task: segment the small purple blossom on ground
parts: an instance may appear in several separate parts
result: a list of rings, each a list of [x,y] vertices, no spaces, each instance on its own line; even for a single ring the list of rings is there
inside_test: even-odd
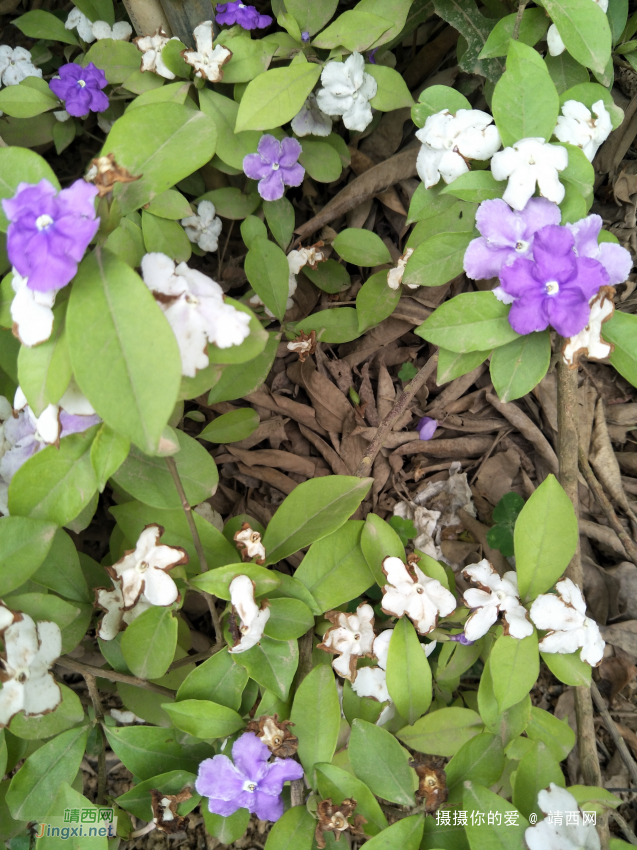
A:
[[[464,256],[464,268],[468,276],[473,279],[486,279],[499,275],[503,266],[510,265],[520,258],[532,258],[533,235],[545,225],[559,225],[561,218],[561,211],[557,205],[543,198],[531,198],[522,211],[515,211],[502,199],[487,200],[480,204],[476,214],[476,227],[482,235],[470,243]]]
[[[285,185],[292,186],[299,186],[304,181],[305,169],[297,161],[302,151],[301,145],[295,138],[285,137],[281,143],[273,135],[266,134],[259,141],[257,153],[245,156],[243,162],[243,170],[248,177],[259,181],[258,186],[259,193],[264,200],[271,201],[278,200],[284,196]]]
[[[419,439],[425,441],[430,440],[433,436],[438,426],[438,421],[426,416],[420,419],[417,426],[417,430],[419,431]]]
[[[502,267],[500,279],[502,290],[514,298],[509,315],[509,322],[516,332],[523,335],[536,331],[543,331],[550,325],[563,337],[568,338],[580,332],[588,322],[590,314],[589,300],[599,291],[601,286],[608,284],[609,276],[603,265],[595,259],[577,256],[574,251],[575,237],[567,227],[549,225],[544,227],[535,234],[533,248],[534,260],[518,259],[511,265]]]
[[[310,39],[310,35],[309,31],[303,31],[301,34],[301,39],[303,43],[309,43]]]
[[[450,635],[449,638],[452,641],[457,642],[464,646],[468,646],[473,645],[476,641],[470,640],[466,637],[464,633],[454,635]]]
[[[243,4],[240,0],[232,0],[234,1],[216,5],[216,21],[220,24],[224,24],[231,25],[238,24],[244,29],[249,30],[268,27],[273,21],[272,17],[265,15],[261,15],[255,7]]]
[[[51,91],[61,100],[65,102],[65,109],[71,116],[82,117],[91,112],[100,113],[109,108],[109,99],[102,90],[108,83],[105,73],[91,62],[85,68],[75,63],[70,63],[63,65],[59,68],[59,79],[52,79],[49,84]]]
[[[575,238],[575,252],[580,257],[588,257],[596,260],[603,265],[609,276],[609,284],[614,286],[625,282],[633,266],[631,255],[628,250],[613,242],[606,242],[598,243],[598,239],[603,223],[602,218],[598,215],[591,215],[574,223],[565,225],[573,234]]]
[[[209,798],[208,804],[210,812],[226,817],[231,815],[242,807],[262,820],[277,821],[283,813],[282,789],[285,781],[303,778],[303,767],[291,758],[268,760],[271,754],[266,744],[255,733],[246,733],[237,739],[232,748],[233,763],[226,755],[217,755],[201,762],[195,786],[198,793]]]
[[[99,226],[99,218],[95,217],[94,199],[98,193],[97,187],[80,179],[59,193],[49,181],[43,179],[37,184],[20,183],[13,198],[2,200],[3,209],[10,223],[7,233],[7,249],[10,261],[21,276],[28,278],[27,286],[34,291],[47,292],[60,289],[68,284],[76,274],[77,267]]]

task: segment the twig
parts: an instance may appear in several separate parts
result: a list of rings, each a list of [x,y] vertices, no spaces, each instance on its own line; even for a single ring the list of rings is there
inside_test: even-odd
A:
[[[234,221],[232,221],[229,228],[222,252],[219,256],[217,277],[220,279],[221,277],[221,273],[226,252],[232,233],[234,225]]]
[[[624,818],[615,810],[611,808],[610,813],[611,817],[615,820],[623,833],[627,841],[632,845],[637,846],[637,838]]]
[[[591,685],[591,693],[597,709],[608,732],[612,738],[619,752],[622,759],[626,765],[631,776],[632,781],[637,785],[637,765],[609,712],[603,698],[598,689],[596,684],[592,680]]]
[[[99,693],[97,688],[95,675],[84,671],[83,676],[85,680],[90,697],[92,701],[95,713],[95,717],[101,741],[101,745],[98,757],[98,772],[96,805],[100,806],[105,804],[106,786],[106,739],[102,724],[104,720],[104,712]]]
[[[579,445],[579,463],[580,469],[591,491],[607,518],[611,527],[620,539],[628,558],[637,566],[637,547],[622,525],[613,508],[611,503],[608,499],[588,462],[583,446]]]
[[[427,380],[434,372],[437,366],[438,356],[437,351],[425,364],[411,381],[405,387],[403,392],[396,401],[390,411],[380,424],[373,439],[369,445],[366,453],[360,462],[354,474],[359,477],[366,477],[370,474],[373,463],[385,440],[391,431],[394,424],[405,410],[410,401]]]
[[[166,457],[165,460],[180,498],[200,564],[201,572],[208,571],[207,561],[201,541],[192,513],[191,507],[184,490],[175,461],[172,457]],[[223,632],[220,619],[216,607],[216,597],[203,591],[199,591],[205,597],[210,613],[215,634],[216,647],[223,647]]]
[[[120,673],[114,670],[105,670],[101,668],[79,662],[66,656],[57,659],[56,664],[78,673],[85,677],[85,674],[89,674],[97,678],[102,678],[109,681],[120,682],[134,685],[170,698],[174,697],[175,691],[153,683],[138,677]]]
[[[527,5],[528,0],[520,0],[518,7],[513,29],[512,34],[512,39],[517,40],[519,36],[520,29],[524,11]]]
[[[209,649],[193,655],[188,655],[180,659],[174,660],[166,672],[170,672],[172,671],[196,662],[206,660],[224,647],[221,646],[210,647]]]

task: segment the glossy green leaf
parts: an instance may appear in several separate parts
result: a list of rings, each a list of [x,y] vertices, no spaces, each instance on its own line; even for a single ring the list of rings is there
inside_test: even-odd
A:
[[[155,252],[163,253],[178,263],[186,262],[190,259],[192,251],[190,241],[183,228],[178,222],[152,215],[145,210],[142,210],[142,230],[146,252],[150,253]]]
[[[174,657],[177,640],[178,623],[170,608],[165,608],[153,606],[137,617],[126,629],[121,640],[122,653],[127,664],[132,673],[140,678],[149,679],[159,678],[165,674]]]
[[[44,81],[40,81],[45,90],[35,86],[22,84],[8,86],[0,91],[0,109],[8,115],[18,118],[30,118],[52,109],[60,108],[60,102]]]
[[[579,84],[588,82],[590,78],[589,73],[585,67],[579,63],[565,50],[563,53],[558,56],[553,57],[548,54],[545,58],[546,65],[559,93],[561,94],[573,86]]]
[[[259,140],[262,135],[260,131],[252,130],[239,133],[234,132],[239,105],[234,100],[208,88],[199,91],[200,102],[202,111],[211,117],[216,123],[218,135],[216,153],[224,162],[236,168],[243,169],[243,158],[250,153],[256,153]]]
[[[174,770],[182,770],[197,774],[201,760],[212,757],[215,753],[212,747],[197,740],[175,733],[175,729],[167,729],[149,726],[116,728],[106,727],[105,731],[109,744],[122,763],[136,776],[143,780],[150,779],[158,774]]]
[[[468,741],[462,746],[445,767],[447,786],[450,791],[462,787],[462,783],[468,779],[488,787],[497,782],[501,775],[505,764],[504,751],[501,738],[497,735],[485,732],[478,735]]]
[[[587,5],[586,0],[543,0],[542,4],[556,26],[567,50],[576,61],[598,73],[603,74],[611,54],[611,33],[607,16],[597,4]]]
[[[245,396],[257,390],[263,383],[269,372],[276,353],[279,339],[278,334],[270,333],[265,346],[261,353],[247,362],[235,365],[229,365],[225,367],[220,379],[211,389],[208,399],[209,404]]]
[[[436,382],[440,386],[472,371],[484,362],[490,354],[490,351],[474,351],[466,353],[460,353],[449,351],[441,347],[439,352]]]
[[[466,42],[466,49],[462,54],[459,62],[461,69],[471,74],[476,73],[484,76],[492,82],[497,82],[504,69],[504,63],[499,58],[489,59],[478,59],[480,54],[493,27],[493,21],[484,16],[478,9],[475,3],[464,0],[434,0],[434,11],[444,20],[460,32]]]
[[[258,76],[249,83],[240,103],[234,132],[250,130],[265,130],[280,126],[291,120],[300,110],[319,78],[322,67],[313,63],[301,63],[287,67],[271,69]]]
[[[440,709],[421,718],[412,725],[404,727],[397,733],[397,737],[411,748],[424,753],[448,756],[454,755],[466,741],[483,731],[483,721],[477,713],[471,710],[454,706]]]
[[[307,266],[303,267],[303,274],[310,280],[320,289],[331,294],[334,294],[342,291],[351,285],[351,279],[345,267],[334,260],[330,259],[317,265],[317,269],[312,269]]]
[[[155,789],[167,794],[177,794],[187,785],[193,785],[197,775],[184,770],[172,770],[135,785],[128,791],[116,798],[117,805],[140,819],[147,821],[152,820],[151,795],[151,789]],[[179,804],[178,810],[179,812],[183,804]],[[200,795],[193,794],[194,799]]]
[[[513,792],[513,803],[526,819],[534,813],[538,818],[542,816],[542,812],[538,805],[537,799],[539,791],[554,783],[560,787],[565,787],[565,780],[561,769],[548,746],[541,741],[536,741],[531,749],[521,760],[517,769]]]
[[[471,103],[457,90],[445,85],[434,85],[425,89],[419,94],[418,102],[412,109],[412,118],[417,127],[423,128],[427,118],[434,114],[446,109],[455,114],[458,109],[471,109]],[[427,193],[431,190],[427,190],[422,187]]]
[[[508,402],[525,396],[540,382],[548,370],[551,354],[550,332],[548,330],[519,337],[509,343],[494,350],[490,364],[490,375],[497,393],[501,401]]]
[[[311,850],[316,825],[316,821],[304,805],[290,808],[272,827],[268,835],[265,846],[266,850]]]
[[[44,561],[51,547],[57,528],[54,523],[20,516],[5,516],[0,519],[0,595],[4,596],[19,587],[33,575]]]
[[[575,734],[568,724],[567,718],[560,720],[553,714],[533,705],[531,712],[531,718],[526,730],[527,736],[534,741],[540,741],[545,744],[554,759],[558,762],[564,761],[575,745],[576,739]]]
[[[198,439],[202,439],[214,443],[228,443],[240,441],[251,435],[259,427],[259,416],[252,408],[241,408],[221,415],[206,426],[202,432],[198,435]]]
[[[634,386],[637,386],[637,353],[634,346],[635,332],[637,328],[637,316],[621,312],[616,310],[614,314],[608,322],[604,323],[603,330],[603,338],[615,346],[614,350],[610,356],[610,362],[619,373]]]
[[[263,207],[264,215],[271,232],[282,249],[285,250],[289,244],[292,238],[295,224],[295,211],[293,205],[285,196],[280,199],[275,201],[263,201]],[[262,235],[266,235],[265,231]]]
[[[178,191],[174,189],[169,189],[159,195],[155,196],[145,208],[146,211],[154,216],[171,220],[178,220],[192,215],[193,211],[191,206],[184,196]]]
[[[414,806],[414,772],[409,766],[409,754],[387,730],[357,718],[353,723],[348,747],[350,759],[355,775],[370,788],[373,793],[382,798],[401,805]]]
[[[62,824],[63,820],[59,813],[74,809],[82,812],[87,811],[86,817],[95,817],[96,821],[86,825],[83,830],[89,835],[74,835],[74,830],[67,825],[67,838],[58,837],[52,827],[51,836],[45,835],[38,840],[39,850],[107,850],[109,841],[108,836],[110,829],[112,836],[116,835],[115,825],[97,821],[100,812],[95,805],[77,789],[82,787],[82,783],[75,778],[72,785],[66,781],[62,781],[48,802],[50,807],[42,820],[52,824]]]
[[[466,781],[463,793],[463,810],[484,813],[484,820],[478,818],[473,824],[470,818],[465,829],[471,850],[517,850],[524,845],[524,833],[529,824],[516,808],[503,798],[476,782]],[[493,822],[488,822],[487,813],[494,813]],[[514,814],[507,818],[507,813]]]
[[[54,312],[53,328],[49,339],[34,347],[21,346],[18,357],[18,373],[19,383],[24,392],[35,415],[39,416],[49,404],[56,404],[60,400],[68,386],[72,376],[72,368],[68,348],[64,324],[66,312],[67,302],[63,302]]]
[[[93,601],[94,595],[89,592],[80,564],[77,549],[69,536],[63,529],[58,528],[54,536],[48,552],[43,561],[32,577],[35,582],[62,595],[67,599],[84,603]],[[2,529],[3,518],[0,522],[0,529]]]
[[[255,593],[257,597],[267,594],[269,590],[278,587],[280,582],[277,572],[252,563],[244,563],[240,564],[234,564],[209,570],[191,580],[194,587],[224,599],[230,600],[229,586],[237,575],[247,575],[255,584]]]
[[[414,815],[397,821],[367,842],[369,850],[394,850],[398,848],[402,850],[418,850],[423,833],[424,825],[424,815]]]
[[[490,171],[468,171],[460,176],[450,184],[441,190],[441,196],[451,195],[467,202],[480,203],[485,200],[497,198],[501,198],[506,187],[503,181],[496,181]]]
[[[298,665],[298,641],[280,641],[264,636],[259,644],[246,652],[235,654],[235,661],[247,670],[250,677],[263,687],[273,692],[282,701],[287,701],[292,682]]]
[[[339,343],[352,341],[360,336],[358,314],[355,309],[348,307],[326,309],[313,314],[295,325],[295,330],[309,333],[313,330],[317,332],[317,340],[328,343]]]
[[[358,317],[359,328],[360,334],[378,324],[391,315],[398,304],[401,294],[400,287],[394,290],[387,285],[387,271],[381,271],[370,276],[360,289],[356,297],[356,309]]]
[[[278,319],[282,320],[286,310],[289,286],[288,282],[290,273],[287,259],[283,251],[271,241],[259,237],[253,241],[245,261],[245,273],[250,283],[261,300]]]
[[[102,492],[108,480],[120,467],[127,457],[130,450],[130,442],[107,425],[103,423],[98,431],[91,447],[91,461],[97,479],[98,489]]]
[[[203,699],[188,699],[173,703],[166,703],[162,706],[169,715],[174,725],[179,729],[193,736],[204,739],[219,738],[225,738],[242,728],[244,722],[237,712],[225,706]]]
[[[557,679],[565,684],[573,686],[590,686],[592,671],[591,666],[580,659],[580,650],[570,654],[546,653],[540,653],[543,660]]]
[[[333,15],[336,10],[338,4],[338,0],[288,0],[285,5],[286,9],[293,15],[299,26],[302,32],[305,31],[312,35],[321,30]]]
[[[65,28],[63,21],[51,13],[37,8],[12,20],[12,24],[18,28],[23,34],[32,39],[41,39],[57,41],[74,46],[78,44],[78,40],[74,32]]]
[[[233,655],[228,652],[228,647],[224,648],[195,668],[180,685],[176,696],[177,700],[208,700],[238,712],[241,703],[241,697],[248,680],[248,674],[246,670],[235,662]]]
[[[518,703],[501,713],[499,712],[497,700],[495,696],[493,679],[489,662],[488,661],[481,676],[478,694],[478,709],[487,729],[500,737],[505,747],[512,740],[524,732],[530,719],[531,701],[528,694]]]
[[[464,255],[469,244],[474,237],[474,232],[462,232],[458,233],[439,233],[426,240],[416,248],[406,265],[402,284],[409,286],[441,286],[461,274],[463,270]]]
[[[313,42],[313,46],[327,49],[341,46],[351,51],[362,51],[371,47],[392,25],[392,21],[385,17],[356,10],[346,10],[315,38]]]
[[[512,14],[500,19],[491,32],[480,54],[480,59],[507,56],[517,14]],[[518,40],[522,43],[532,47],[545,36],[550,22],[541,7],[524,10],[519,28]]]
[[[212,814],[206,806],[202,810],[206,831],[215,837],[224,845],[231,845],[243,835],[247,829],[250,818],[250,812],[244,808],[239,809],[228,817]]]
[[[370,102],[371,107],[383,112],[390,112],[396,109],[414,106],[414,100],[401,74],[394,69],[384,65],[376,64],[367,64],[364,71],[374,78],[377,84],[377,92]]]
[[[492,296],[492,292],[479,292],[463,293],[439,306],[435,311],[424,323],[414,330],[415,333],[433,344],[442,346],[448,350],[463,353],[489,350],[506,344],[519,337],[508,322],[509,306],[502,303]]]
[[[257,192],[246,194],[234,187],[226,187],[207,192],[197,199],[197,204],[203,200],[209,200],[215,205],[217,214],[231,220],[241,220],[254,212],[260,206],[261,198]]]
[[[302,144],[303,150],[299,157],[299,161],[306,170],[307,174],[318,182],[329,183],[335,181],[340,177],[342,169],[341,157],[333,146],[324,141],[302,138]]]
[[[520,702],[533,686],[539,674],[539,659],[537,634],[535,630],[531,636],[518,639],[505,634],[498,638],[492,648],[490,657],[493,669],[497,670],[497,674],[493,679],[493,687],[500,713]]]
[[[120,84],[126,81],[132,73],[140,68],[140,52],[135,44],[120,40],[106,39],[101,39],[92,44],[83,58],[82,63],[84,67],[91,62],[98,68],[103,70],[107,79],[110,84]]]
[[[385,263],[391,263],[391,256],[386,246],[377,234],[358,228],[349,228],[340,232],[333,244],[334,250],[347,262],[360,266],[369,267]]]
[[[294,733],[299,739],[298,755],[308,778],[314,783],[314,767],[317,763],[330,762],[335,752],[340,726],[340,708],[335,679],[331,668],[324,665],[318,665],[304,678],[297,690],[292,707],[291,719],[294,724]]]
[[[385,521],[375,514],[369,513],[366,518],[361,537],[361,548],[370,571],[377,584],[381,586],[385,584],[386,578],[382,568],[382,563],[385,557],[392,556],[400,558],[404,562],[406,558],[404,547],[396,531]]]
[[[406,617],[402,617],[393,630],[389,646],[387,665],[387,687],[398,712],[411,725],[426,712],[432,702],[432,678],[428,660],[412,624]]]
[[[314,617],[311,610],[305,603],[298,599],[276,598],[269,600],[270,610],[270,617],[265,626],[265,634],[277,640],[286,641],[298,638],[305,634],[314,624]]]

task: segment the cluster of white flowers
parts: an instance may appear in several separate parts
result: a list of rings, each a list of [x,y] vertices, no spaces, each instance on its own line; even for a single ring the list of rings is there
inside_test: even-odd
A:
[[[60,704],[62,697],[60,688],[49,671],[55,661],[61,655],[61,633],[57,624],[47,621],[41,621],[36,624],[29,615],[9,610],[4,604],[0,603],[0,632],[5,650],[0,656],[0,729],[8,726],[12,718],[22,710],[26,716],[41,716],[54,710]]]
[[[176,266],[174,261],[162,253],[145,254],[141,264],[143,279],[150,290],[159,296],[158,302],[172,328],[178,343],[182,360],[182,374],[193,378],[197,371],[206,368],[209,363],[207,348],[208,343],[215,344],[220,348],[227,348],[241,343],[249,334],[249,315],[224,302],[222,289],[215,281],[198,271],[190,268],[184,262]]]
[[[111,26],[105,21],[97,21],[91,22],[89,18],[81,12],[79,8],[73,8],[66,19],[65,28],[68,30],[76,29],[79,36],[86,44],[91,43],[96,40],[102,40],[107,39],[128,41],[132,34],[132,27],[128,22],[124,21],[116,22]]]
[[[162,52],[164,48],[170,40],[179,40],[176,36],[170,37],[160,28],[151,36],[145,36],[134,38],[133,41],[142,53],[141,70],[143,72],[149,71],[170,80],[175,79],[175,75],[165,64],[162,57]]]
[[[332,661],[333,669],[343,678],[355,682],[357,675],[357,659],[364,656],[371,657],[375,635],[374,628],[374,613],[372,607],[368,604],[360,604],[355,613],[346,613],[338,611],[327,611],[324,617],[334,624],[324,635],[322,643],[317,647],[338,656]]]
[[[595,119],[590,111],[583,103],[573,100],[566,101],[562,106],[562,114],[557,120],[554,134],[561,142],[580,147],[589,160],[593,160],[600,146],[608,137],[612,130],[612,121],[603,101],[601,99],[592,105],[592,112],[596,115]]]
[[[516,573],[510,570],[501,578],[487,559],[463,569],[463,576],[478,584],[479,588],[469,588],[463,595],[468,607],[474,609],[465,624],[465,637],[473,642],[484,636],[497,619],[499,614],[503,615],[505,633],[519,639],[530,636],[533,632],[533,627],[527,616],[527,611],[520,603]]]
[[[559,33],[555,24],[551,24],[548,30],[546,38],[550,56],[556,56],[561,54],[565,51],[566,47]],[[604,13],[606,13],[609,5],[609,0],[592,0],[596,2]]]
[[[306,264],[311,268],[316,269],[318,263],[323,262],[326,258],[322,252],[317,250],[317,246],[310,246],[312,247],[289,251],[287,258],[289,269],[288,292],[288,297],[286,305],[286,310],[290,310],[293,306],[293,297],[297,288],[297,280],[296,276]],[[250,298],[250,304],[257,306],[263,306],[263,302],[257,294]],[[265,306],[265,313],[272,318],[275,318],[273,313]]]
[[[410,618],[421,635],[426,635],[436,627],[439,615],[446,616],[452,613],[456,607],[456,600],[453,594],[437,580],[426,576],[415,563],[407,567],[399,557],[391,556],[383,560],[383,570],[388,582],[383,588],[382,610],[389,615],[400,617],[406,614]]]
[[[568,164],[568,152],[564,147],[549,144],[542,138],[525,138],[498,152],[492,157],[491,166],[493,177],[499,181],[508,180],[508,184],[502,198],[515,210],[523,210],[527,203],[534,193],[537,184],[543,197],[557,204],[561,203],[565,195],[565,189],[559,180],[558,172],[564,171]]]
[[[270,611],[267,601],[263,601],[259,607],[255,601],[254,596],[255,586],[253,581],[246,575],[237,575],[229,585],[231,600],[234,612],[238,617],[240,621],[238,625],[240,635],[228,652],[236,654],[244,652],[257,645],[263,636],[265,626],[270,616]]]
[[[180,220],[190,241],[197,244],[203,251],[212,252],[218,250],[218,238],[222,230],[222,222],[216,215],[216,208],[211,201],[204,200],[199,203],[196,214]]]
[[[454,116],[447,109],[428,117],[423,128],[416,133],[417,138],[423,143],[417,159],[417,171],[426,188],[436,185],[442,177],[446,183],[450,183],[469,170],[468,160],[489,160],[502,145],[499,133],[493,122],[493,117],[480,110],[459,109]]]
[[[311,93],[306,100],[303,106],[297,115],[292,119],[291,126],[294,133],[299,137],[310,135],[325,137],[329,136],[332,130],[332,118],[320,110],[315,93]]]
[[[213,82],[220,82],[223,78],[223,67],[232,57],[232,52],[221,44],[213,45],[214,35],[212,21],[207,21],[198,25],[192,32],[195,39],[197,50],[186,50],[182,52],[183,60],[195,69],[195,76]]]
[[[42,70],[33,64],[31,53],[26,48],[20,47],[13,48],[7,45],[0,45],[0,84],[6,86],[10,86],[18,84],[28,77],[42,77]]]
[[[372,121],[372,109],[369,102],[377,94],[377,82],[372,76],[364,71],[365,63],[363,56],[359,52],[354,52],[343,62],[331,61],[326,63],[321,75],[322,88],[316,94],[316,101],[319,111],[329,116],[342,116],[345,128],[362,133]]]

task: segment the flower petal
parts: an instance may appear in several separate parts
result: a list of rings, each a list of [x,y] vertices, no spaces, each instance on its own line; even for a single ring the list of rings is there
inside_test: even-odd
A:
[[[199,794],[218,800],[230,801],[234,799],[241,793],[246,779],[226,755],[217,755],[212,758],[206,759],[200,764],[197,778],[195,782],[195,788]]]
[[[251,179],[258,180],[264,179],[270,175],[272,171],[272,164],[268,162],[265,162],[259,154],[249,154],[244,157],[243,164],[244,173]]]
[[[264,773],[263,769],[270,756],[270,752],[266,744],[256,735],[250,732],[246,732],[237,739],[234,744],[232,750],[233,759],[237,768],[245,777],[256,781]]]

